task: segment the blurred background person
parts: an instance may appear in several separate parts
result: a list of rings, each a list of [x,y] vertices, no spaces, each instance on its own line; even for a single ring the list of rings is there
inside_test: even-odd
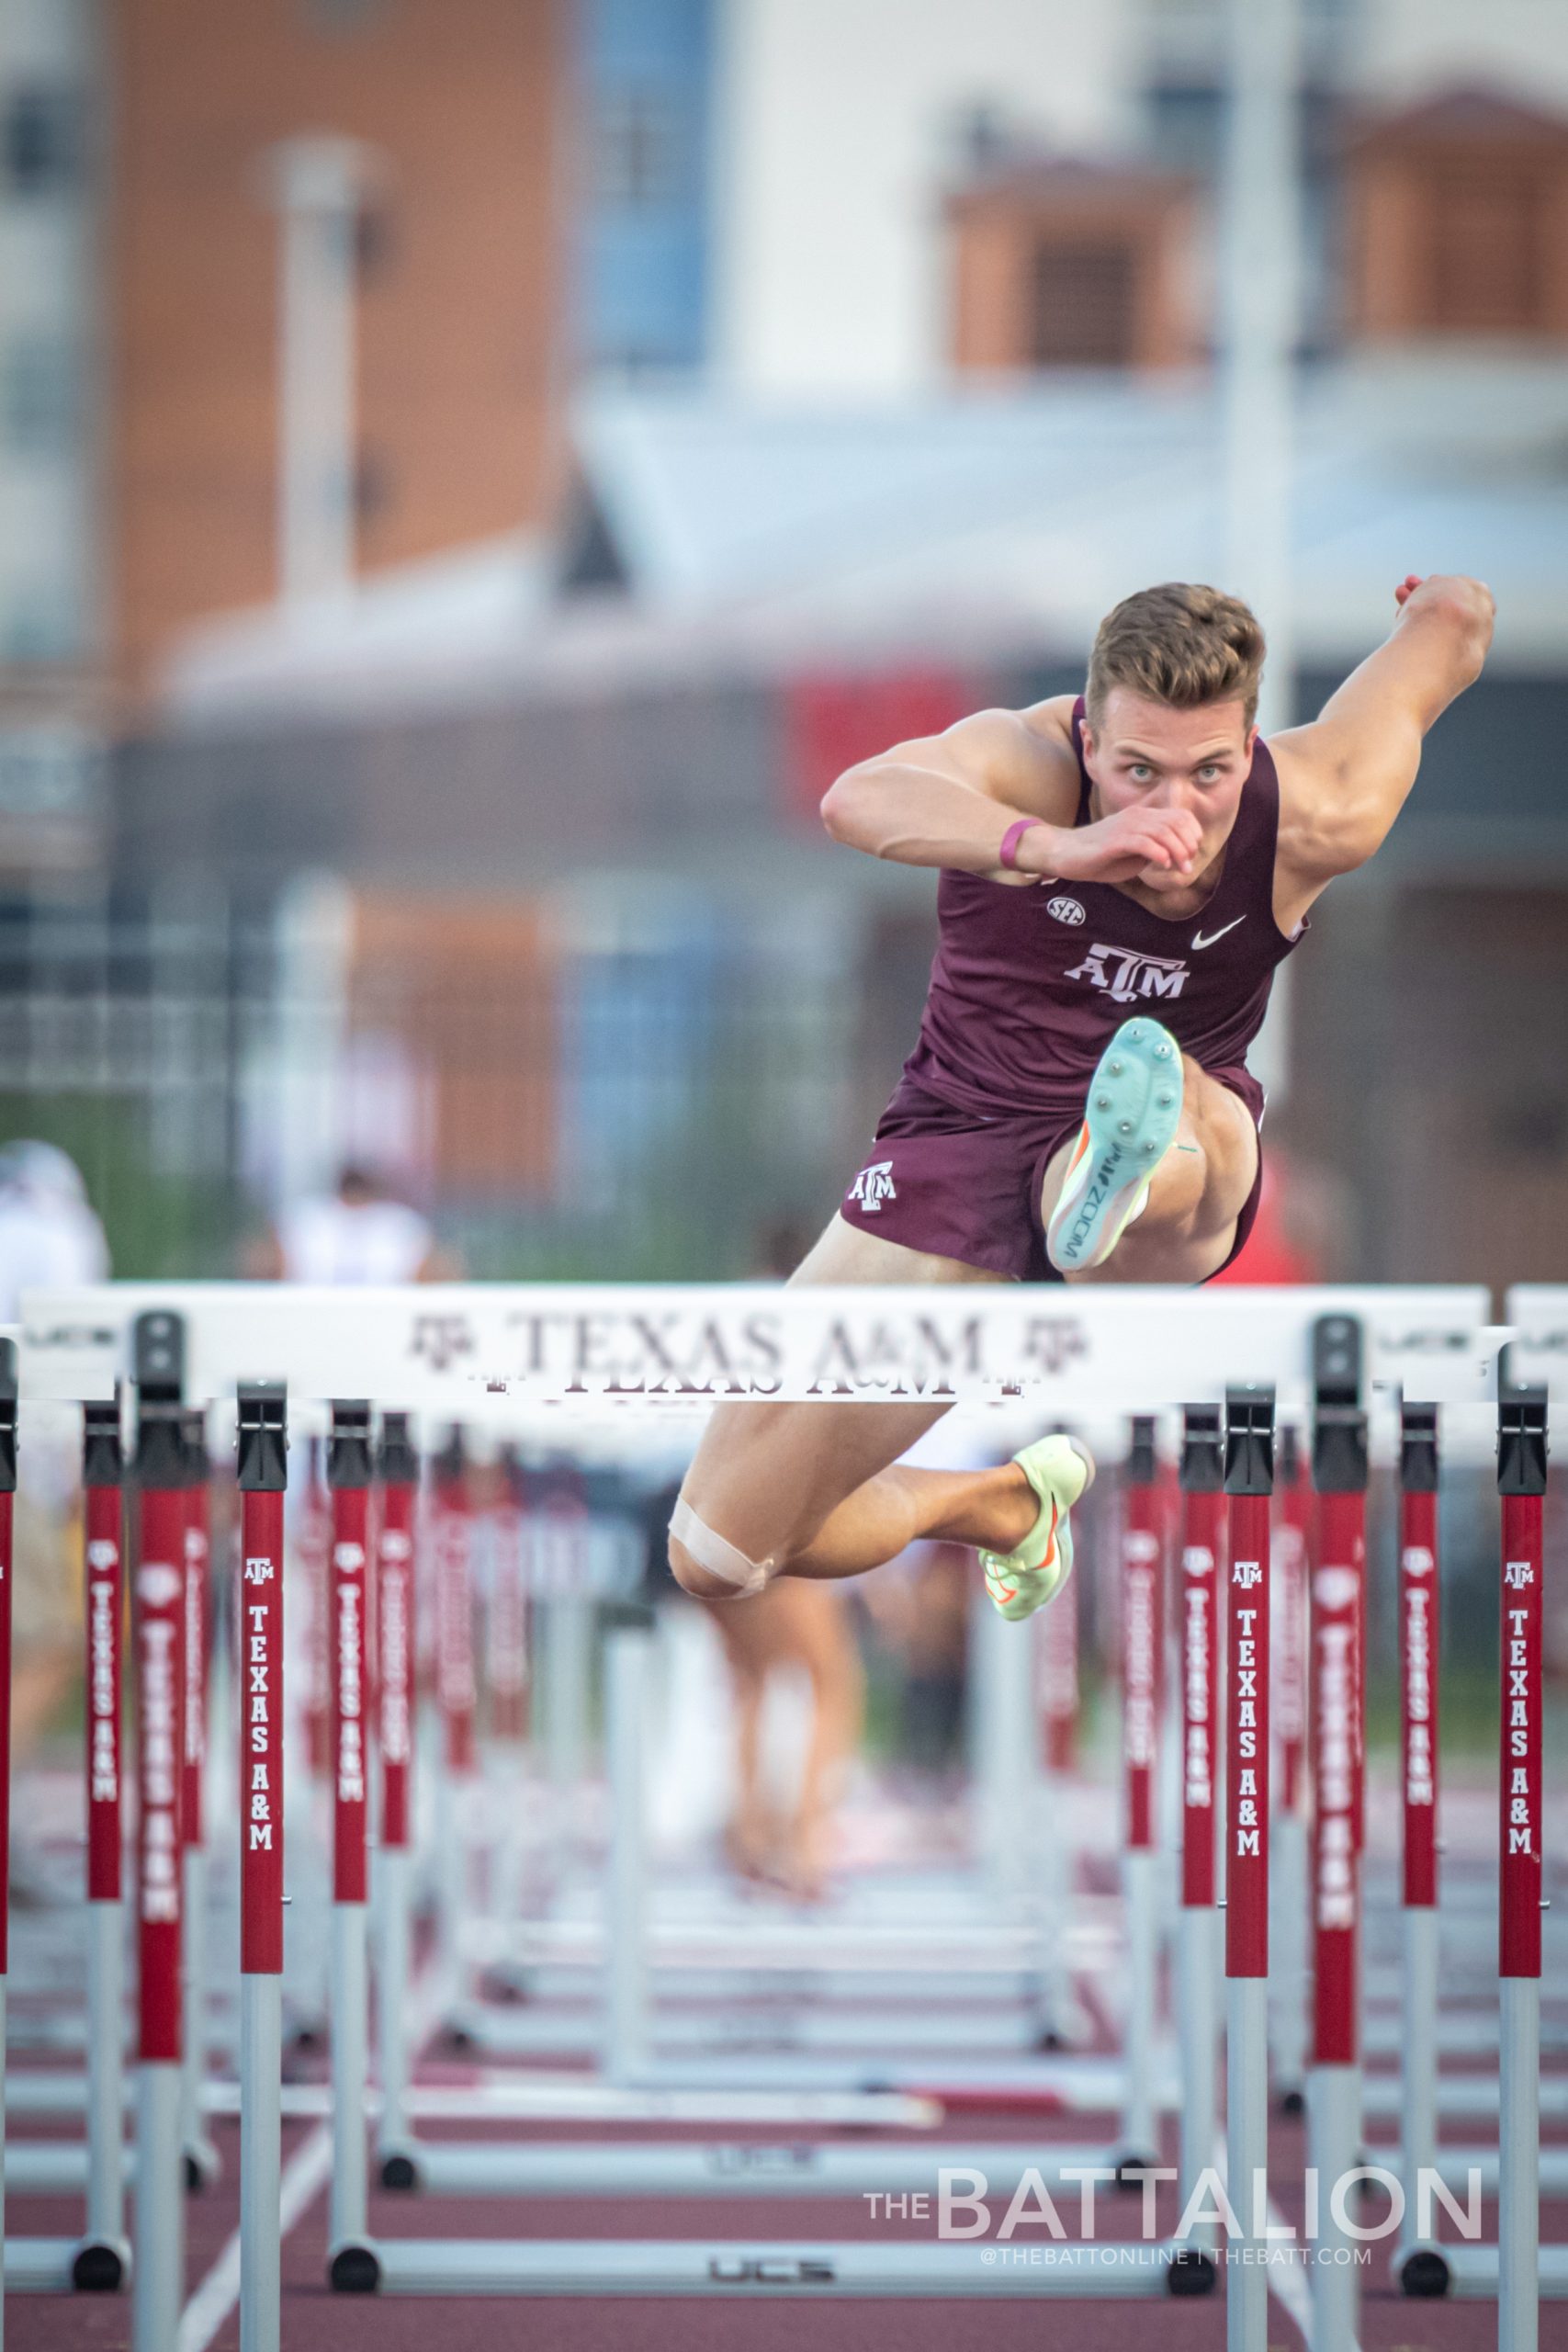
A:
[[[76,1431],[43,1427],[28,1431],[25,1472],[15,1498],[11,1729],[13,1770],[21,1770],[33,1758],[82,1674],[83,1576],[79,1485],[80,1444]],[[109,1257],[102,1225],[90,1204],[82,1175],[66,1152],[45,1141],[26,1139],[0,1148],[0,1324],[18,1321],[22,1291],[96,1283],[108,1279]],[[11,1875],[13,1894],[24,1900],[43,1898],[50,1890],[40,1857],[31,1844],[24,1817],[17,1821]]]
[[[389,1192],[371,1172],[358,1165],[344,1165],[332,1193],[303,1198],[283,1212],[272,1231],[251,1248],[245,1270],[255,1279],[276,1279],[319,1285],[392,1285],[455,1279],[456,1264],[450,1254],[437,1248],[430,1220]]]
[[[809,1902],[822,1898],[833,1861],[834,1819],[863,1729],[864,1680],[852,1602],[839,1586],[791,1578],[739,1605],[699,1603],[721,1641],[731,1683],[735,1783],[723,1844],[727,1858],[740,1876]],[[809,1248],[810,1234],[800,1220],[779,1216],[765,1223],[758,1231],[752,1278],[782,1282]],[[792,1677],[804,1682],[806,1706],[791,1725],[793,1756],[775,1760],[769,1737],[770,1692]]]

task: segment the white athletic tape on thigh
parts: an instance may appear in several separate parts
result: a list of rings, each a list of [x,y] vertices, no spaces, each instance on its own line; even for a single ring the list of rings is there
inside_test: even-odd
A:
[[[697,1566],[736,1589],[736,1597],[752,1597],[767,1587],[774,1564],[772,1558],[757,1564],[708,1527],[682,1498],[678,1499],[671,1520],[671,1537],[679,1542]]]

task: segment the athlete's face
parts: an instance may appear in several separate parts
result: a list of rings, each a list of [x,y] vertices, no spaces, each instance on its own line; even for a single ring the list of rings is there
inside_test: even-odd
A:
[[[1141,697],[1123,687],[1113,687],[1107,695],[1100,728],[1084,721],[1084,763],[1095,788],[1100,816],[1139,806],[1188,811],[1201,827],[1201,843],[1188,873],[1152,865],[1140,870],[1135,879],[1149,889],[1170,895],[1191,890],[1224,846],[1235,824],[1258,731],[1246,723],[1243,703],[1235,699],[1182,710]]]

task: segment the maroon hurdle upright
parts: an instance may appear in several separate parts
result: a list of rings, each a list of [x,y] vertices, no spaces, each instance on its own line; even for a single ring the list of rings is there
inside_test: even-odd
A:
[[[331,2042],[333,2153],[329,2222],[329,2277],[339,2288],[362,2288],[367,2273],[367,2143],[364,2096],[367,2075],[368,1979],[368,1778],[370,1764],[367,1618],[369,1498],[372,1472],[369,1401],[333,1401],[327,1467],[332,1515],[331,1584],[332,1774],[333,1806]]]
[[[184,1330],[178,1316],[158,1311],[136,1318],[132,1361],[138,1393],[137,1515],[132,1624],[137,1710],[138,2078],[132,2290],[132,2341],[136,2352],[165,2352],[176,2342],[184,2287],[182,2060],[184,1657],[186,1494],[183,1406]]]
[[[87,1996],[87,2177],[85,2239],[73,2269],[77,2286],[111,2290],[121,2286],[128,2263],[124,2212],[124,2032],[125,1973],[123,1890],[122,1766],[123,1457],[118,1395],[113,1400],[85,1405],[83,1453],[85,1609],[85,1633]]]
[[[1498,1476],[1502,1517],[1500,1748],[1500,2147],[1498,2278],[1500,2352],[1534,2352],[1539,2335],[1540,2261],[1539,2173],[1543,1779],[1542,1775],[1544,1498],[1547,1481],[1547,1401],[1544,1388],[1506,1389],[1500,1400]]]
[[[1355,1317],[1337,1315],[1322,1317],[1314,1329],[1315,1408],[1312,1454],[1315,1506],[1311,1584],[1309,1704],[1314,1803],[1312,1832],[1313,2029],[1308,2088],[1308,2164],[1318,2186],[1320,2256],[1310,2272],[1315,2341],[1325,2346],[1352,2343],[1356,2335],[1359,2283],[1346,2199],[1360,2154],[1360,2018],[1361,1860],[1364,1838],[1364,1657],[1366,1639],[1366,1499],[1369,1474],[1367,1418],[1359,1407],[1362,1337]]]
[[[1124,2042],[1124,2098],[1118,2150],[1119,2167],[1134,2170],[1156,2163],[1159,2139],[1156,2103],[1159,1972],[1159,1926],[1157,1821],[1164,1634],[1164,1561],[1167,1516],[1160,1487],[1154,1418],[1134,1417],[1122,1504],[1122,1666],[1124,1819],[1123,1883],[1129,1951],[1128,1994]]]
[[[378,2063],[382,2101],[376,2144],[381,2186],[412,2189],[417,2184],[412,2136],[407,2120],[408,2058],[405,2020],[411,1958],[413,1735],[415,1721],[415,1547],[419,1490],[419,1462],[406,1413],[388,1412],[381,1419],[377,1464],[379,1505],[377,1539],[378,1673],[378,1725],[381,1779],[380,1843],[378,1857]]]
[[[197,2189],[218,2177],[219,2154],[207,2130],[201,2103],[207,2054],[207,1864],[203,1790],[207,1747],[209,1584],[211,1544],[210,1467],[204,1407],[186,1408],[185,1432],[186,1498],[184,1561],[184,1695],[182,1798],[184,1915],[182,2138],[187,2186]]]
[[[241,2352],[280,2352],[281,2046],[282,2037],[284,1773],[284,1511],[287,1479],[287,1401],[281,1383],[242,1384],[238,1395],[237,1480],[241,1497],[238,1707],[241,1905]]]
[[[1404,2232],[1395,2263],[1406,2294],[1440,2292],[1448,2275],[1442,2258],[1418,2241],[1421,2180],[1438,2163],[1439,1884],[1438,1828],[1440,1598],[1438,1540],[1438,1408],[1405,1403],[1401,1411],[1398,1634],[1401,1716],[1402,1869],[1402,2165],[1405,2200]]]
[[[1182,1495],[1178,1641],[1182,1711],[1182,1810],[1181,1903],[1178,1960],[1182,2075],[1181,2193],[1185,2211],[1213,2162],[1218,2127],[1216,2072],[1219,2044],[1216,1837],[1220,1702],[1219,1575],[1224,1546],[1226,1511],[1221,1413],[1215,1406],[1186,1407],[1180,1472]],[[1214,2224],[1195,2223],[1190,2263],[1213,2264]]]
[[[1226,2281],[1227,2352],[1256,2352],[1268,2342],[1267,2194],[1269,2103],[1268,2002],[1269,1830],[1269,1559],[1274,1429],[1273,1387],[1251,1385],[1226,1391],[1225,1466],[1229,1530],[1224,1675],[1226,1698],[1225,1973],[1227,1983],[1227,2183],[1237,2224]]]
[[[1272,1532],[1272,1713],[1278,1772],[1273,1828],[1271,2014],[1273,2088],[1282,2112],[1297,2115],[1304,2110],[1308,2050],[1308,1783],[1307,1751],[1309,1495],[1297,1429],[1287,1424],[1278,1431],[1275,1511]]]

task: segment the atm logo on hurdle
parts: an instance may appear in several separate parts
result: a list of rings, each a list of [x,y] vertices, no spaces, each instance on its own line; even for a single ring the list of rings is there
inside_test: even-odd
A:
[[[1504,1571],[1504,1580],[1509,1589],[1517,1590],[1533,1584],[1535,1580],[1534,1564],[1529,1561],[1510,1561],[1506,1564]]]
[[[415,1317],[410,1351],[414,1360],[427,1363],[432,1370],[439,1374],[476,1351],[476,1338],[468,1319],[463,1315],[422,1313]]]
[[[1248,1590],[1261,1584],[1263,1573],[1262,1564],[1256,1560],[1237,1560],[1233,1565],[1231,1580],[1234,1585]]]

